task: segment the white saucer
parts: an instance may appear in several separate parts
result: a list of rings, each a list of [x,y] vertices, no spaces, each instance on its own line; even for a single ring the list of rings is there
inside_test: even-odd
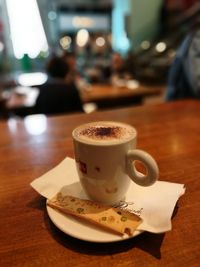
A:
[[[142,233],[142,231],[135,231],[133,236],[131,236],[131,237],[126,234],[122,236],[115,234],[110,233],[99,228],[92,224],[82,221],[81,222],[71,216],[68,216],[64,215],[48,206],[47,207],[47,211],[50,218],[53,223],[62,231],[67,234],[71,236],[85,241],[102,243],[113,242],[122,241],[127,239],[132,238]]]
[[[113,242],[122,241],[127,239],[132,238],[142,233],[144,231],[135,231],[133,236],[129,236],[125,234],[121,236],[102,229],[92,224],[82,220],[78,220],[74,217],[69,215],[65,215],[54,209],[46,205],[47,209],[47,212],[51,220],[60,230],[69,235],[76,238],[86,241],[102,243],[107,242]],[[85,194],[79,181],[72,176],[70,176],[69,184],[63,187],[59,190],[65,195],[72,195],[76,197],[83,198],[87,198]],[[127,198],[131,200],[132,196],[134,187],[134,183],[132,183],[127,193]]]

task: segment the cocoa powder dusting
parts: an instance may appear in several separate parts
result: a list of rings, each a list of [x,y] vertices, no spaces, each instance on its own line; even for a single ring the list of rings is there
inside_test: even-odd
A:
[[[116,127],[90,127],[87,129],[82,130],[80,133],[81,135],[96,139],[96,138],[99,139],[116,138],[118,138],[120,137],[122,133],[121,131],[121,127],[120,127],[114,126]]]

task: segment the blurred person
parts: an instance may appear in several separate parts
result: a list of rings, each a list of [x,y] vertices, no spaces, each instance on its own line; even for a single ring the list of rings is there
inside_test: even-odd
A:
[[[79,112],[83,111],[81,99],[75,83],[73,79],[66,81],[66,77],[69,75],[70,69],[69,65],[63,60],[63,58],[57,56],[53,56],[48,62],[46,67],[46,71],[48,75],[48,79],[46,83],[42,85],[38,86],[39,90],[39,94],[36,101],[35,110],[36,113],[43,113],[49,115],[54,114],[58,114],[72,112]]]
[[[135,54],[131,51],[129,51],[125,59],[126,68],[128,73],[131,78],[134,78],[135,75],[136,61],[137,60]]]
[[[104,83],[108,83],[110,81],[111,73],[111,52],[110,54],[103,50],[99,50],[95,55],[95,62],[94,66],[97,71],[98,75],[98,81]]]
[[[79,78],[78,72],[77,70],[76,57],[75,53],[71,52],[64,52],[63,56],[62,57],[64,61],[67,65],[69,69],[67,74],[65,78],[66,81],[69,82],[74,81],[78,78]]]
[[[69,68],[68,64],[66,64],[62,58],[55,55],[53,55],[49,60],[46,65],[46,72],[48,76],[48,83],[54,81],[59,81],[57,80],[64,81],[66,76],[67,76],[69,72]]]
[[[69,68],[69,70],[66,76],[65,75],[65,80],[67,83],[71,83],[71,82],[75,83],[78,90],[80,90],[80,91],[85,89],[85,87],[89,86],[88,80],[85,72],[81,71],[80,70],[77,65],[77,58],[75,53],[73,52],[66,51],[62,56],[62,58]]]
[[[119,54],[119,53],[115,52],[112,54],[111,63],[111,83],[115,85],[117,85],[121,84],[122,81],[125,81],[131,79],[131,75],[128,70],[125,59]]]
[[[200,98],[200,26],[200,21],[194,23],[194,25],[191,30],[185,38],[179,48],[176,55],[174,62],[173,62],[169,72],[167,92],[166,93],[166,100],[169,101],[187,98]]]

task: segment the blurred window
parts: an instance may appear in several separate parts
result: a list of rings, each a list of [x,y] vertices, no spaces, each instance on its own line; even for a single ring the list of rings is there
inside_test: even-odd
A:
[[[14,0],[6,0],[7,7],[9,20],[11,37],[13,46],[14,54],[16,58],[22,58],[26,53],[30,58],[34,58],[38,56],[40,52],[48,52],[48,46],[47,41],[41,19],[38,7],[36,0],[22,0],[18,1]]]

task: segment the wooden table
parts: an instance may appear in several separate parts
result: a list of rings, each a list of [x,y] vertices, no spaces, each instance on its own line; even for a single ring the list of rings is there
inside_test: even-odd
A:
[[[124,86],[118,87],[120,86],[115,86],[108,84],[95,84],[87,88],[85,88],[89,90],[84,90],[81,92],[81,96],[83,103],[93,102],[97,104],[99,108],[103,108],[120,106],[137,104],[141,104],[144,98],[147,97],[155,95],[160,95],[164,92],[164,87],[159,85],[148,85],[138,84],[138,86],[132,88],[130,87]]]
[[[141,266],[192,267],[199,266],[200,236],[200,204],[199,200],[200,190],[200,101],[181,101],[180,102],[124,109],[93,113],[88,115],[84,114],[46,118],[42,117],[32,117],[25,121],[10,120],[6,122],[0,122],[0,175],[1,179],[0,186],[0,267],[45,266],[89,267],[97,266],[101,267],[112,266],[116,267]],[[186,184],[186,194],[180,198],[172,221],[173,225],[172,231],[162,234],[152,234],[146,232],[136,237],[123,242],[104,244],[95,244],[74,239],[58,230],[50,220],[46,210],[45,199],[36,193],[30,186],[30,182],[58,164],[66,156],[73,156],[73,151],[71,135],[72,129],[81,123],[97,120],[117,120],[134,125],[138,130],[139,135],[138,142],[138,147],[146,150],[156,158],[160,169],[160,180]],[[37,132],[33,129],[37,119]]]

